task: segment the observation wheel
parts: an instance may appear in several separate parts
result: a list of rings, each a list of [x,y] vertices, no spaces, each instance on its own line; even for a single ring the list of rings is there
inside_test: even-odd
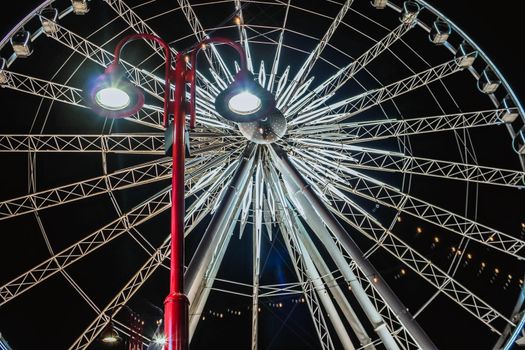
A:
[[[164,55],[156,43],[148,41],[127,44],[120,62],[131,82],[145,92],[145,104],[136,114],[124,119],[99,118],[87,105],[84,93],[94,78],[113,62],[113,48],[125,34],[153,33],[170,43],[172,53],[183,52],[207,37],[226,37],[238,41],[246,51],[247,64],[257,83],[276,97],[278,111],[257,122],[236,123],[223,119],[215,109],[215,98],[229,85],[239,68],[238,58],[227,45],[206,45],[197,60],[196,128],[188,132],[189,156],[186,160],[186,293],[190,301],[190,348],[289,349],[508,349],[522,336],[525,235],[523,189],[525,182],[525,113],[507,81],[475,42],[427,1],[343,1],[239,0],[229,1],[47,0],[30,13],[0,42],[0,102],[6,111],[0,121],[0,156],[3,166],[0,200],[1,267],[0,280],[0,332],[15,349],[93,349],[102,347],[100,336],[112,326],[125,346],[162,349],[162,302],[168,290],[171,158],[166,156],[163,120]]]

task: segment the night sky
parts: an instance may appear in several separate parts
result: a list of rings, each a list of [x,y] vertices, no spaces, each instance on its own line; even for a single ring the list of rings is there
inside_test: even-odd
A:
[[[467,1],[443,1],[429,0],[469,35],[488,55],[498,67],[519,97],[525,98],[525,66],[523,62],[521,43],[524,35],[522,13],[507,2],[488,5],[481,2]],[[49,280],[50,287],[40,294],[37,289],[27,294],[4,314],[0,313],[0,330],[16,350],[37,348],[39,338],[54,339],[37,329],[35,324],[26,320],[31,319],[31,311],[40,307],[40,322],[47,319],[57,324],[57,333],[62,334],[77,333],[84,325],[74,325],[75,315],[92,311],[84,305],[77,308],[73,290],[61,290],[57,278]],[[318,345],[314,329],[308,320],[308,311],[297,295],[283,299],[270,300],[262,307],[261,320],[260,349],[317,349]],[[204,330],[198,328],[202,336],[194,341],[192,349],[209,349],[212,343],[223,349],[228,342],[224,334],[231,336],[233,329],[240,344],[248,344],[250,340],[250,300],[237,298],[230,295],[215,293],[205,309],[208,322],[214,322]],[[104,301],[114,294],[114,290],[103,291],[105,285],[117,281],[126,281],[131,270],[139,266],[144,260],[139,250],[128,241],[117,254],[127,259],[126,263],[116,264],[107,269],[113,273],[86,278],[84,288]],[[86,232],[100,225],[89,219],[89,215],[103,219],[110,204],[108,200],[101,205],[93,200],[81,207],[74,205],[65,212],[51,212],[47,218],[51,230],[74,230],[76,225],[84,225]],[[161,318],[162,299],[158,295],[164,295],[166,286],[158,280],[147,286],[154,292],[144,294],[130,306],[145,320],[147,332],[151,335],[155,328],[155,320]],[[267,283],[275,280],[284,281],[292,275],[290,261],[283,257],[287,252],[281,239],[269,242],[265,235],[263,244],[273,247],[265,252],[264,270],[273,272]],[[20,238],[10,240],[9,249],[0,243],[0,254],[10,256],[9,261],[1,259],[1,263],[19,264],[24,267],[15,270],[24,271],[42,260],[38,255],[43,253]],[[39,1],[14,1],[5,4],[0,14],[0,35],[4,35],[34,7],[38,6]],[[251,275],[251,250],[243,250],[244,241],[232,240],[232,249],[237,249],[238,253],[228,257],[226,263],[235,264],[237,258],[240,262],[233,273],[241,277]],[[399,283],[396,276],[400,266],[386,259],[379,263],[381,272],[390,280],[395,281],[394,289],[401,290],[410,284],[410,279]],[[90,168],[92,159],[86,158],[86,169],[71,169],[71,174],[58,173],[46,180],[51,184],[56,183],[70,175],[79,179],[98,175]],[[457,345],[453,339],[444,342],[449,350],[472,348],[489,348],[480,339],[458,339]],[[140,194],[123,193],[119,199],[133,204],[153,192],[145,192]],[[14,277],[8,265],[0,266],[0,284]],[[0,226],[0,235],[17,229],[18,222]],[[53,310],[58,304],[68,312],[59,321],[56,317]],[[10,171],[11,167],[21,165],[16,161],[11,162],[7,156],[1,172]],[[436,327],[452,316],[439,314],[439,310],[435,310]],[[13,244],[28,245],[27,251],[16,254],[11,251]],[[63,248],[75,241],[70,236],[61,242],[55,237],[57,247]],[[151,230],[158,229],[160,223],[165,223],[165,216],[148,224]],[[50,160],[50,164],[43,164],[42,168],[51,174],[58,160]],[[2,113],[2,118],[8,118],[18,112],[11,106]],[[446,248],[441,251],[428,249],[425,253],[446,256]],[[22,331],[16,327],[25,327],[26,321],[28,325],[27,339],[21,339]],[[408,230],[414,230],[416,224],[409,221],[400,224]],[[69,218],[55,227],[53,221],[60,216]],[[419,292],[406,287],[410,296],[417,300]],[[72,276],[81,276],[84,272],[80,269],[71,268]],[[429,330],[435,338],[440,336],[440,329]],[[485,144],[480,152],[491,152],[490,146]],[[167,281],[167,272],[163,270],[160,281]],[[50,297],[44,293],[54,289],[57,293]],[[68,155],[62,161],[78,161]],[[418,241],[426,250],[430,243]],[[505,197],[505,192],[497,195],[500,200]],[[3,175],[2,179],[6,182],[11,177]],[[77,211],[88,209],[87,215]],[[518,207],[523,209],[523,203],[515,203]],[[114,159],[115,165],[124,160]],[[102,348],[98,344],[89,348]],[[10,197],[2,194],[1,200]],[[498,216],[503,222],[507,219],[502,216]],[[321,8],[322,0],[316,0]],[[74,131],[76,126],[67,125]],[[464,323],[474,322],[470,318]],[[97,269],[105,269],[97,264]],[[112,274],[122,272],[122,276]],[[223,317],[227,322],[220,323]],[[454,336],[460,335],[459,330]]]

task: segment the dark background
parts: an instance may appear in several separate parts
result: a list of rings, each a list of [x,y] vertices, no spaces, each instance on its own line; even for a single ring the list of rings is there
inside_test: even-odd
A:
[[[517,94],[519,98],[525,96],[525,85],[523,81],[525,70],[523,63],[522,49],[520,43],[525,32],[522,28],[522,14],[516,8],[509,6],[507,2],[489,6],[485,3],[469,1],[435,1],[428,1],[442,11],[471,37],[487,54],[501,71]],[[40,1],[10,1],[3,5],[3,9],[0,13],[0,36],[4,35],[34,7],[38,5]],[[272,333],[280,330],[276,324],[275,329],[268,330],[267,334],[261,333],[260,337],[268,337],[270,344],[273,337]],[[310,334],[312,338],[307,340],[315,344],[315,337]],[[307,338],[307,334],[301,334],[302,337]]]

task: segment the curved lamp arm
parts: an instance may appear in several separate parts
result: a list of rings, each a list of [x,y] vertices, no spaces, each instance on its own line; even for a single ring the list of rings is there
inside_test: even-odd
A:
[[[246,54],[244,50],[241,45],[236,42],[226,38],[220,37],[215,37],[206,39],[200,42],[191,49],[191,59],[190,57],[191,68],[188,72],[187,80],[190,84],[190,101],[189,105],[190,123],[190,128],[193,129],[195,128],[196,116],[195,107],[196,85],[195,80],[197,60],[196,61],[197,55],[207,44],[219,43],[228,45],[237,51],[240,57],[240,61],[241,71],[247,71],[247,61]]]
[[[167,117],[169,109],[170,86],[171,68],[171,62],[172,56],[170,48],[168,44],[162,39],[156,36],[151,34],[132,34],[125,37],[119,42],[115,48],[114,53],[114,61],[106,68],[105,73],[111,74],[113,72],[117,69],[123,47],[130,42],[140,39],[155,41],[157,43],[163,48],[166,57],[165,62],[165,74],[164,97],[164,107],[163,124],[166,128],[167,124]]]

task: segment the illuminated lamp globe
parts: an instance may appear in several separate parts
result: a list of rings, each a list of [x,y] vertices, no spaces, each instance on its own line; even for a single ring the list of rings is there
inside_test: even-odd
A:
[[[101,334],[100,336],[100,340],[104,343],[109,345],[113,345],[119,343],[121,340],[121,338],[117,332],[114,328],[112,322],[110,322],[104,329]]]
[[[114,65],[110,65],[105,72],[94,80],[86,90],[87,94],[86,99],[87,103],[98,115],[109,118],[126,118],[138,112],[144,106],[144,95],[141,90],[132,84],[126,79],[125,74],[119,66]]]
[[[257,144],[270,144],[279,140],[285,135],[287,128],[286,119],[282,113],[276,108],[275,108],[267,114],[263,119],[254,122],[244,123],[239,123],[239,130],[247,139]]]
[[[230,98],[228,102],[228,108],[232,111],[238,114],[243,115],[247,115],[252,114],[258,111],[261,107],[261,99],[255,95],[248,91],[244,91]]]
[[[276,102],[274,96],[255,81],[253,74],[245,70],[241,70],[236,75],[232,83],[216,97],[215,104],[216,111],[225,119],[238,123],[248,123],[257,121],[264,118],[269,112],[275,108]]]
[[[100,90],[96,92],[95,97],[97,104],[106,109],[116,111],[121,110],[129,106],[131,99],[129,95],[123,90],[113,87],[108,87]]]

